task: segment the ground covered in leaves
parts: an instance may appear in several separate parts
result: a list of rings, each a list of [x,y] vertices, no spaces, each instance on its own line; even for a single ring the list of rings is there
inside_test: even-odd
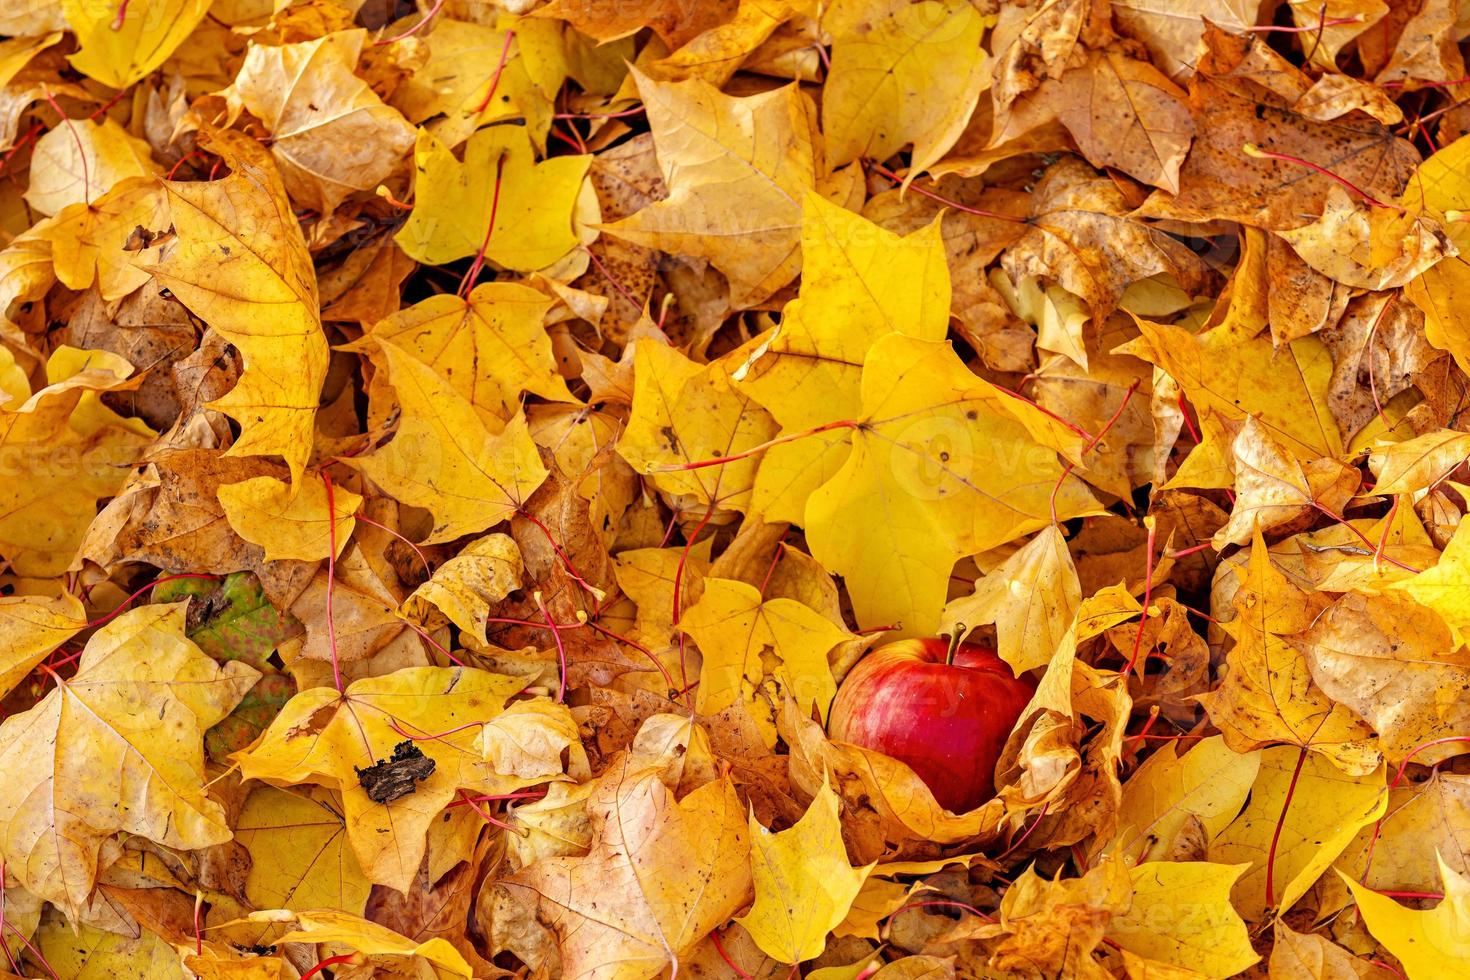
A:
[[[1470,11],[1457,0],[432,0],[418,9],[388,0],[0,0],[0,697],[0,972],[29,977],[781,978],[1431,978],[1470,974],[1470,428],[1470,85],[1462,52]],[[822,722],[847,670],[885,639],[968,631],[1039,685],[1002,752],[991,802],[953,814],[901,763],[828,737]]]

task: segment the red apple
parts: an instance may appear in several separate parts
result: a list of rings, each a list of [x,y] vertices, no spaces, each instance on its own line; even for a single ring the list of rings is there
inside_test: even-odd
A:
[[[864,657],[848,674],[835,697],[829,716],[830,737],[892,756],[912,768],[944,808],[963,813],[979,806],[994,796],[994,771],[1003,746],[1036,687],[1028,678],[1017,678],[991,647],[962,643],[950,658],[950,642],[943,638],[906,639],[884,645]]]

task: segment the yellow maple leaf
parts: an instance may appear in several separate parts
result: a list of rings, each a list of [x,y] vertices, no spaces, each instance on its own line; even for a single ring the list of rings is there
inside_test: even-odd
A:
[[[973,594],[953,600],[945,607],[940,625],[942,630],[971,629],[992,623],[997,625],[998,653],[1018,674],[1046,665],[1070,628],[1081,602],[1081,588],[1074,563],[1059,528],[1049,526],[977,582]]]
[[[414,128],[394,109],[384,103],[353,71],[361,58],[366,32],[357,28],[294,44],[250,46],[227,96],[256,116],[273,136],[269,148],[279,167],[286,187],[296,201],[330,215],[349,194],[373,189],[399,167],[416,140]]]
[[[421,625],[432,628],[448,620],[482,645],[487,645],[486,620],[492,606],[521,585],[522,571],[521,553],[511,536],[497,533],[485,536],[467,544],[457,555],[435,569],[430,579],[418,587],[404,602],[401,609],[402,614]]]
[[[0,598],[0,698],[10,692],[50,653],[83,628],[87,621],[81,601],[69,593],[63,592],[55,598],[36,596],[9,596]]]
[[[1242,753],[1277,741],[1305,747],[1329,759],[1344,771],[1361,776],[1378,769],[1381,760],[1372,729],[1351,710],[1331,700],[1314,682],[1306,656],[1286,638],[1310,628],[1327,603],[1324,597],[1298,588],[1276,567],[1258,534],[1250,551],[1249,563],[1233,601],[1237,616],[1224,626],[1236,641],[1226,658],[1230,669],[1216,687],[1198,698],[1231,747]]]
[[[1405,285],[1404,294],[1425,316],[1424,330],[1428,341],[1439,349],[1448,351],[1463,370],[1470,370],[1470,318],[1464,305],[1456,301],[1470,286],[1470,225],[1462,221],[1446,222],[1446,231],[1457,252],[1425,270]],[[1432,155],[1420,165],[1407,185],[1401,203],[1412,210],[1443,219],[1446,212],[1470,210],[1470,137],[1462,136]]]
[[[1447,865],[1442,857],[1438,861],[1445,896],[1435,908],[1428,910],[1408,909],[1389,897],[1380,895],[1338,871],[1343,880],[1351,890],[1367,929],[1398,959],[1410,980],[1432,980],[1470,969],[1470,942],[1465,938],[1470,927],[1470,880]]]
[[[425,62],[395,89],[388,101],[414,124],[423,124],[448,146],[458,146],[480,125],[503,119],[520,117],[538,150],[543,150],[555,109],[554,100],[567,73],[567,57],[562,48],[561,26],[557,23],[502,15],[493,23],[478,23],[444,17],[435,22]],[[486,68],[499,63],[504,51],[504,63],[493,73]]]
[[[293,483],[299,482],[313,444],[314,421],[329,354],[320,321],[315,272],[291,204],[268,153],[254,140],[232,130],[201,133],[200,144],[221,155],[231,167],[229,176],[210,182],[165,181],[175,236],[167,239],[145,269],[243,354],[244,370],[236,386],[210,406],[237,419],[242,433],[227,452],[231,455],[278,455],[291,467]]]
[[[800,268],[801,199],[822,172],[813,108],[795,84],[744,98],[729,97],[702,80],[660,83],[632,70],[646,108],[669,196],[603,228],[608,233],[647,246],[710,260],[730,281],[730,302],[740,308],[752,306],[789,282]]]
[[[1103,853],[1120,852],[1131,865],[1159,859],[1172,853],[1178,837],[1197,819],[1209,837],[1217,836],[1234,819],[1244,804],[1260,768],[1260,750],[1239,753],[1230,748],[1220,735],[1204,738],[1180,756],[1174,742],[1167,742],[1143,762],[1124,784],[1117,814],[1117,827],[1113,839],[1106,846]]]
[[[860,157],[884,161],[908,144],[913,144],[912,172],[918,173],[939,160],[959,138],[989,81],[989,59],[980,39],[992,21],[966,0],[924,0],[918,3],[890,0],[837,0],[825,9],[821,23],[832,39],[831,70],[823,89],[822,112],[831,165],[840,166]]]
[[[1340,455],[1343,449],[1340,433],[1327,407],[1327,392],[1332,370],[1330,354],[1317,337],[1305,337],[1275,349],[1269,337],[1258,336],[1245,340],[1212,331],[1198,336],[1181,327],[1156,323],[1134,316],[1142,336],[1119,350],[1149,361],[1174,378],[1199,413],[1213,412],[1230,421],[1255,416],[1283,446],[1303,459]]]
[[[394,344],[436,370],[451,387],[475,406],[492,431],[516,414],[525,391],[552,401],[576,402],[556,368],[556,360],[543,322],[553,302],[544,293],[519,284],[494,282],[476,286],[465,299],[448,293],[430,297],[375,324],[366,335],[345,349],[373,350],[379,340]]]
[[[947,331],[951,283],[938,219],[908,237],[895,234],[809,191],[803,199],[801,244],[804,272],[800,295],[784,307],[780,326],[747,345],[748,354],[731,357],[737,388],[749,391],[779,422],[785,435],[857,415],[861,408],[861,375],[863,362],[874,341],[888,333],[902,333],[922,340],[941,341]],[[769,449],[760,462],[754,503],[769,519],[800,522],[809,493],[837,472],[850,449],[847,433],[836,431]]]
[[[638,472],[650,474],[655,485],[668,493],[686,495],[703,505],[744,511],[748,508],[759,460],[744,458],[720,465],[680,470],[683,465],[745,452],[765,443],[776,434],[776,424],[767,411],[732,383],[723,364],[699,365],[668,345],[651,338],[639,338],[634,349],[635,383],[632,414],[618,443],[618,453]]]
[[[1096,505],[1091,495],[1058,461],[1057,448],[1080,452],[1082,439],[1046,415],[970,373],[946,343],[920,341],[897,333],[879,339],[869,351],[862,377],[863,412],[852,432],[853,450],[840,471],[809,498],[805,521],[812,555],[844,579],[862,627],[898,624],[909,634],[932,632],[939,621],[950,572],[958,558],[992,548],[1051,523],[1053,496],[1057,518],[1084,513]]]
[[[56,278],[70,289],[84,290],[96,283],[100,296],[109,302],[119,300],[148,282],[148,273],[134,264],[126,243],[138,228],[156,228],[167,224],[166,198],[157,180],[149,177],[125,177],[104,194],[65,206],[51,220],[37,223],[32,233],[51,243]]]
[[[7,771],[8,790],[0,800],[0,849],[8,868],[26,889],[58,905],[76,920],[93,892],[103,843],[118,832],[144,837],[170,848],[197,848],[228,841],[231,834],[224,809],[206,795],[202,741],[204,730],[224,718],[257,679],[259,672],[236,660],[221,668],[184,636],[185,603],[148,606],[125,613],[93,635],[83,653],[77,675],[62,681],[35,707],[0,723],[0,757],[14,760]]]
[[[1462,523],[1455,531],[1436,564],[1407,579],[1394,583],[1392,588],[1402,591],[1415,601],[1439,614],[1451,631],[1451,635],[1457,645],[1462,645],[1470,634],[1470,590],[1470,526]]]
[[[189,36],[206,16],[212,0],[130,0],[127,7],[119,9],[116,5],[78,0],[61,0],[60,7],[67,26],[75,33],[80,50],[69,56],[70,63],[79,71],[114,89],[126,88],[161,66]]]
[[[336,550],[332,557],[339,557],[355,527],[355,515],[364,501],[361,496],[343,487],[333,486],[330,513],[326,487],[321,479],[309,478],[295,487],[272,477],[263,476],[219,487],[217,496],[232,529],[245,540],[263,546],[266,561],[285,559],[305,561],[322,561],[332,552],[331,543],[335,540]]]
[[[465,143],[463,163],[432,133],[420,128],[414,151],[416,180],[414,209],[395,240],[410,257],[433,266],[476,254],[483,245],[486,259],[510,269],[529,272],[552,265],[580,244],[573,222],[574,211],[591,158],[587,156],[560,156],[537,164],[531,142],[522,126],[502,125],[479,130]]]
[[[1141,864],[1130,869],[1133,891],[1132,906],[1126,914],[1111,917],[1105,934],[1125,949],[1152,960],[1192,970],[1216,980],[1235,976],[1260,959],[1252,948],[1246,925],[1230,903],[1231,887],[1250,866],[1191,861],[1160,861]]]
[[[750,911],[737,919],[764,953],[784,963],[796,963],[819,956],[826,946],[828,932],[843,921],[874,864],[855,868],[850,865],[843,840],[837,796],[825,782],[802,817],[788,829],[774,834],[750,815],[749,822],[755,901]]]
[[[826,656],[834,646],[853,637],[847,630],[799,602],[785,598],[764,599],[756,587],[726,578],[705,577],[703,594],[698,603],[685,610],[678,626],[696,640],[703,657],[696,706],[701,714],[715,714],[736,704],[744,704],[761,723],[770,744],[776,740],[771,707],[759,708],[762,683],[768,674],[808,712],[814,708],[824,717],[837,688]]]
[[[26,202],[44,215],[54,215],[70,205],[94,201],[127,177],[156,177],[162,169],[152,161],[149,145],[130,134],[114,120],[105,117],[100,123],[87,119],[68,120],[38,138],[33,151],[32,176],[25,193]]]
[[[1260,921],[1268,912],[1284,913],[1295,905],[1360,831],[1386,813],[1387,798],[1384,767],[1361,777],[1345,774],[1322,756],[1284,745],[1262,750],[1260,769],[1245,810],[1209,844],[1208,855],[1211,861],[1224,864],[1249,863],[1251,868],[1233,885],[1232,898],[1235,908],[1249,921]]]
[[[282,786],[308,782],[338,790],[343,797],[348,836],[361,867],[370,880],[404,890],[419,868],[429,824],[461,789],[479,792],[504,792],[528,784],[520,779],[497,776],[474,749],[478,725],[495,717],[524,685],[519,679],[470,668],[408,667],[383,676],[358,679],[343,692],[328,687],[308,689],[294,696],[254,745],[234,756],[244,777]],[[432,761],[431,772],[404,795],[380,801],[371,797],[359,772],[393,756],[395,746],[407,741]]]
[[[504,882],[507,888],[528,898],[539,919],[558,935],[563,972],[570,976],[653,977],[682,959],[713,929],[726,921],[749,901],[752,888],[748,833],[743,809],[728,778],[706,783],[680,799],[661,781],[659,768],[640,768],[627,756],[603,775],[586,805],[592,838],[586,855],[543,857]]]
[[[9,461],[7,471],[0,475],[0,553],[22,575],[55,575],[68,567],[96,513],[97,500],[115,494],[154,433],[141,420],[119,416],[101,401],[101,394],[135,388],[128,378],[133,369],[125,360],[111,353],[60,347],[46,363],[46,385],[21,402],[0,407],[0,449]],[[8,350],[0,352],[0,365],[16,366]],[[21,378],[15,377],[16,395],[21,395]]]
[[[401,420],[392,442],[353,464],[398,500],[428,509],[436,519],[425,543],[438,543],[483,530],[514,514],[547,476],[522,414],[513,416],[502,432],[491,435],[475,407],[426,364],[392,344],[380,342],[401,411]]]
[[[292,793],[265,784],[252,789],[234,824],[235,838],[252,857],[244,885],[245,898],[258,908],[281,908],[300,911],[316,908],[361,909],[371,889],[347,843],[346,820],[340,796],[320,787],[307,787]]]

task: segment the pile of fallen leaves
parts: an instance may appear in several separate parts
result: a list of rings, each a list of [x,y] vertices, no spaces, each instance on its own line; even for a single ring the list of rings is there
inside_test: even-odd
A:
[[[0,972],[27,977],[781,978],[1433,978],[1470,975],[1470,473],[1470,81],[1462,52],[1470,5],[1451,0],[432,0],[0,0],[0,696]],[[996,798],[970,813],[948,813],[905,765],[825,735],[827,708],[851,665],[885,639],[959,632],[986,642],[1039,685],[1000,757]]]

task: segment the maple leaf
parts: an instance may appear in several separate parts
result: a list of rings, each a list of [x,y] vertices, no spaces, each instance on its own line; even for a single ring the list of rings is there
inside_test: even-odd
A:
[[[1263,750],[1260,769],[1245,810],[1209,844],[1209,859],[1221,863],[1250,863],[1250,869],[1233,885],[1233,904],[1248,921],[1257,921],[1270,911],[1286,912],[1300,899],[1360,830],[1383,815],[1387,805],[1383,767],[1362,777],[1345,774],[1324,757],[1284,745]],[[1299,800],[1281,815],[1288,792]]]
[[[899,624],[908,632],[929,632],[938,622],[949,571],[961,556],[994,547],[1050,522],[1050,513],[1074,515],[1094,506],[1091,495],[1057,460],[1057,451],[1080,451],[1079,437],[1050,418],[968,372],[947,345],[892,334],[878,340],[869,351],[862,377],[863,412],[852,430],[853,451],[838,472],[809,498],[805,523],[814,557],[844,577],[861,625]],[[883,515],[862,537],[848,533],[860,513]]]
[[[841,166],[859,157],[884,160],[907,144],[913,144],[912,171],[924,171],[940,159],[959,137],[988,80],[988,57],[979,42],[987,20],[973,5],[958,0],[926,0],[918,4],[878,0],[849,0],[831,4],[820,23],[831,38],[831,69],[823,89],[822,112],[830,166]]]
[[[436,524],[425,541],[435,543],[485,529],[514,513],[548,475],[530,438],[524,415],[517,413],[501,431],[492,435],[474,406],[429,366],[388,342],[379,342],[400,407],[401,419],[393,440],[356,464],[365,475],[403,501],[425,507],[436,515]]]
[[[397,111],[386,105],[351,71],[360,59],[366,32],[359,30],[335,33],[319,39],[295,44],[251,47],[227,96],[258,117],[272,135],[271,152],[280,168],[285,185],[293,197],[326,214],[334,211],[344,198],[357,191],[372,189],[397,168],[414,143],[414,129]],[[342,152],[344,145],[356,151],[349,155]]]
[[[120,18],[115,9],[78,0],[62,0],[59,6],[66,25],[76,34],[80,49],[68,59],[76,69],[110,87],[124,89],[147,75],[160,65],[186,40],[207,14],[209,0],[141,0]]]
[[[787,435],[857,415],[861,408],[861,367],[874,341],[890,332],[936,341],[943,338],[950,302],[948,269],[945,265],[937,220],[913,235],[899,237],[809,191],[803,201],[802,250],[804,273],[800,295],[784,307],[781,324],[769,334],[756,339],[731,373],[739,389],[749,391],[778,421]],[[846,433],[836,431],[768,450],[760,462],[753,502],[772,519],[801,521],[809,493],[836,472],[850,449]]]
[[[174,232],[145,266],[176,297],[243,353],[245,365],[239,383],[213,406],[237,419],[243,431],[228,451],[231,455],[279,455],[287,460],[298,483],[310,451],[312,427],[328,354],[321,328],[315,276],[304,241],[273,163],[259,144],[232,131],[216,132],[205,141],[230,162],[231,174],[215,182],[165,182]],[[256,310],[269,307],[273,315],[263,324]],[[221,267],[230,269],[226,281],[218,277]]]
[[[800,268],[799,241],[802,197],[822,171],[812,107],[796,85],[741,99],[728,97],[701,80],[661,83],[633,71],[648,113],[668,196],[609,226],[604,231],[635,243],[708,259],[730,279],[730,303],[741,307],[753,305],[789,282]]]
[[[506,792],[525,784],[521,778],[500,778],[472,748],[479,724],[494,717],[523,685],[518,679],[469,668],[410,667],[387,675],[357,680],[343,692],[330,688],[311,688],[295,696],[256,743],[235,757],[244,777],[286,786],[308,781],[340,792],[344,803],[348,835],[361,866],[370,879],[403,890],[419,868],[429,824],[461,789],[478,792]],[[395,754],[395,747],[406,744],[430,763],[425,778],[394,799],[372,798],[363,772]]]
[[[0,724],[0,744],[7,758],[27,760],[10,773],[14,789],[0,804],[0,852],[25,888],[77,916],[94,888],[103,843],[121,831],[171,847],[196,848],[227,841],[232,835],[222,807],[206,795],[202,739],[204,730],[224,717],[254,683],[259,673],[239,661],[219,667],[183,636],[185,605],[173,603],[130,611],[94,634],[84,650],[77,674],[62,682],[35,707]]]
[[[739,703],[756,715],[774,743],[773,708],[758,708],[766,677],[771,675],[778,688],[789,691],[806,710],[816,710],[824,717],[836,689],[828,661],[829,651],[853,635],[805,605],[788,598],[764,599],[754,585],[708,576],[698,603],[685,610],[678,626],[698,643],[703,656],[696,710],[712,715]],[[771,706],[780,698],[766,694]]]
[[[764,952],[782,962],[796,963],[819,955],[825,947],[827,933],[846,917],[862,883],[877,863],[858,869],[850,867],[842,841],[837,796],[825,783],[800,820],[787,830],[774,834],[750,817],[750,832],[755,900],[749,913],[737,919]]]
[[[475,406],[487,426],[496,431],[516,413],[525,391],[552,401],[575,402],[556,366],[550,340],[542,325],[553,302],[544,293],[511,283],[488,283],[477,286],[464,298],[447,294],[437,295],[381,320],[349,349],[375,351],[380,342],[390,343],[411,354],[440,374],[455,391]]]
[[[579,244],[572,217],[590,160],[586,157],[562,157],[537,164],[530,141],[521,126],[498,126],[477,131],[466,144],[462,163],[434,134],[420,128],[413,155],[417,182],[414,208],[395,240],[409,256],[424,263],[440,264],[482,252],[487,259],[512,269],[529,271],[551,266]]]
[[[1424,911],[1408,909],[1388,897],[1379,895],[1354,881],[1344,877],[1368,929],[1400,961],[1412,977],[1432,976],[1446,969],[1461,969],[1470,959],[1465,954],[1461,936],[1470,913],[1470,881],[1440,861],[1440,869],[1445,898],[1433,909]]]
[[[695,943],[749,902],[752,889],[748,832],[740,804],[728,780],[711,781],[677,801],[655,769],[632,769],[627,759],[604,774],[587,803],[591,837],[586,856],[542,858],[506,881],[512,892],[527,893],[559,939],[562,968],[572,976],[654,976],[689,953]]]
[[[1348,708],[1331,700],[1315,683],[1307,659],[1286,637],[1308,630],[1326,604],[1321,596],[1298,589],[1275,567],[1258,533],[1251,548],[1249,564],[1234,600],[1236,615],[1228,630],[1237,642],[1227,656],[1231,669],[1221,684],[1199,698],[1232,747],[1241,752],[1274,742],[1288,742],[1323,755],[1346,772],[1363,775],[1378,767],[1381,759],[1370,728]]]

